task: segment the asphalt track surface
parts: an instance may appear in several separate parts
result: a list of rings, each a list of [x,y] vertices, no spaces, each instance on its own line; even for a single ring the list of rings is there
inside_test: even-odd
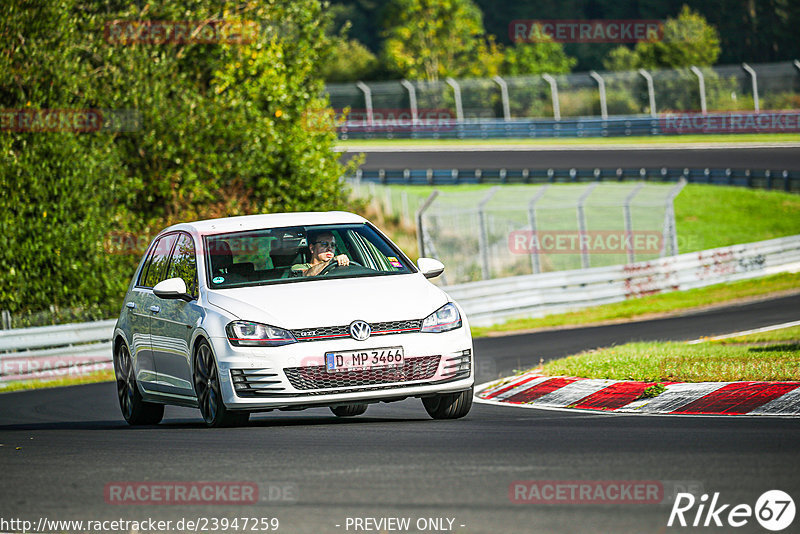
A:
[[[342,156],[343,162],[362,152],[367,156],[362,169],[382,169],[510,168],[546,169],[551,168],[633,168],[641,167],[765,169],[778,170],[800,170],[800,147],[751,148],[735,147],[708,147],[698,148],[688,145],[680,148],[653,148],[614,146],[592,148],[566,147],[562,149],[549,149],[541,147],[527,150],[504,150],[502,146],[487,147],[482,150],[460,151],[444,148],[434,151],[400,147],[396,152],[388,148],[349,151]]]
[[[663,481],[666,485],[701,486],[706,493],[720,492],[720,503],[755,505],[758,496],[771,488],[786,491],[800,504],[800,420],[793,418],[747,417],[691,417],[620,415],[534,410],[476,404],[464,420],[430,421],[418,400],[371,406],[363,417],[337,420],[326,409],[260,414],[245,428],[205,430],[196,410],[167,407],[166,420],[156,427],[128,427],[120,416],[113,383],[0,394],[0,519],[148,519],[278,517],[282,533],[378,532],[346,528],[348,517],[409,517],[413,523],[409,532],[444,532],[448,530],[417,530],[415,523],[419,518],[454,518],[452,533],[568,532],[573,533],[669,532],[695,529],[666,528],[671,504],[515,504],[509,500],[509,485],[516,480]],[[684,339],[800,319],[800,295],[659,320],[478,340],[475,346],[481,377],[586,348],[638,339]],[[104,500],[105,484],[123,481],[251,481],[260,485],[263,502],[242,506],[220,505],[109,505]],[[290,490],[293,502],[270,500],[269,487]],[[764,532],[753,519],[737,532]],[[797,531],[798,519],[786,532]],[[703,531],[731,531],[712,527]]]

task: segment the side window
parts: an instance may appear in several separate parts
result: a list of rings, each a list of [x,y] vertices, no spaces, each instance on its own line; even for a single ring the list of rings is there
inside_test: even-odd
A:
[[[175,278],[182,278],[186,284],[187,292],[193,296],[197,296],[197,267],[194,244],[191,236],[185,233],[181,233],[173,252],[171,260],[168,274],[164,279]]]
[[[148,270],[152,262],[153,256],[157,246],[153,246],[147,253],[147,257],[143,265],[136,284],[138,286],[145,286],[145,281]]]
[[[152,288],[159,282],[165,279],[166,269],[172,247],[177,238],[177,234],[170,234],[159,239],[155,244],[150,262],[144,280],[143,286]]]

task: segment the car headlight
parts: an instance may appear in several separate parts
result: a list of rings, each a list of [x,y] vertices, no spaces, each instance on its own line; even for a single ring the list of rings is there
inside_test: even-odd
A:
[[[260,347],[272,347],[295,343],[296,339],[290,331],[268,325],[253,322],[243,321],[235,321],[230,323],[226,327],[226,332],[230,343],[235,346]]]
[[[462,321],[457,308],[453,303],[448,303],[424,319],[420,332],[432,332],[436,333],[449,331],[458,328],[462,326]]]

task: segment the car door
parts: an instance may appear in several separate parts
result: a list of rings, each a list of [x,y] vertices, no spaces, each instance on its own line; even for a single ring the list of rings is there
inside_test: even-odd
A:
[[[156,390],[165,393],[190,396],[194,394],[191,372],[191,354],[190,345],[192,333],[202,314],[202,309],[195,300],[189,302],[179,299],[164,299],[154,296],[154,307],[159,309],[153,313],[151,320],[151,338],[153,346],[153,354],[158,375]],[[182,278],[190,295],[197,297],[198,287],[196,249],[192,238],[188,233],[180,232],[169,262],[164,279]]]
[[[152,312],[154,296],[151,289],[159,280],[166,265],[172,247],[177,237],[174,233],[157,239],[151,248],[134,287],[128,295],[125,305],[131,327],[131,352],[133,356],[135,374],[137,382],[147,391],[155,391],[157,387],[157,373],[152,349],[151,334]]]

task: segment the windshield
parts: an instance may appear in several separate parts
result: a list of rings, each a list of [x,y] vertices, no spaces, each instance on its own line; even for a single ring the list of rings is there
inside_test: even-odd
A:
[[[413,273],[415,269],[407,257],[378,232],[367,224],[338,224],[274,228],[209,236],[205,236],[205,244],[208,287],[217,289],[279,283],[290,283],[325,278],[343,278],[377,276]]]

